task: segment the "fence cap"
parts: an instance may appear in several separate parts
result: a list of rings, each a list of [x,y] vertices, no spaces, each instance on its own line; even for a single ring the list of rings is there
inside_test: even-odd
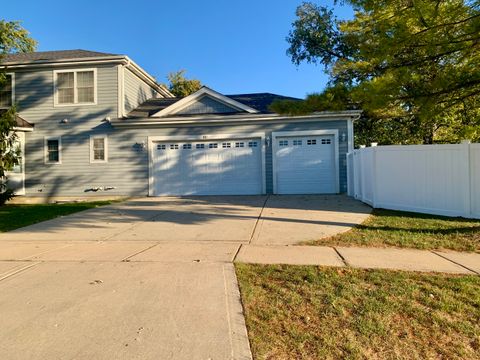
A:
[[[360,145],[359,148],[361,149],[366,148],[366,145]]]
[[[376,142],[372,142],[371,145],[371,147],[377,147],[378,145],[378,143]]]
[[[461,141],[461,144],[471,144],[471,140],[469,139],[465,139]]]

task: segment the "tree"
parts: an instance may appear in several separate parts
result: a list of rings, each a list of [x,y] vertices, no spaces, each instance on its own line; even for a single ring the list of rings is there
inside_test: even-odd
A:
[[[169,84],[167,86],[171,93],[177,97],[184,97],[189,95],[199,90],[202,86],[201,81],[194,79],[189,79],[185,78],[186,70],[178,70],[180,71],[169,73],[167,79],[169,80]]]
[[[0,203],[8,197],[11,192],[6,190],[6,172],[12,170],[13,166],[17,165],[20,153],[17,145],[17,137],[14,131],[16,112],[16,107],[14,103],[10,108],[0,114]],[[36,43],[25,29],[21,27],[19,22],[15,21],[6,22],[8,21],[0,20],[0,63],[6,53],[20,52],[29,52],[35,49]],[[0,90],[5,87],[7,80],[5,67],[0,67]]]
[[[326,92],[313,97],[326,97],[340,87],[348,90],[344,107],[355,106],[364,110],[365,123],[359,123],[359,131],[370,131],[380,143],[412,143],[455,142],[466,137],[480,141],[480,1],[453,0],[344,0],[355,9],[355,17],[351,20],[340,20],[335,17],[332,10],[312,3],[305,3],[297,8],[297,18],[287,39],[290,45],[287,52],[294,64],[298,65],[303,62],[322,64],[331,77]],[[329,110],[332,105],[338,107],[338,102],[330,104],[324,102],[315,110]]]

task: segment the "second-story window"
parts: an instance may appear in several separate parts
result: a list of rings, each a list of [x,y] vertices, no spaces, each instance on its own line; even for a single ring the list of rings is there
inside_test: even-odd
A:
[[[95,104],[96,102],[96,73],[95,69],[87,69],[85,70],[59,71],[54,72],[55,84],[55,105]]]
[[[0,109],[10,108],[13,104],[13,98],[14,94],[13,89],[13,75],[11,74],[6,74],[5,77],[5,82],[0,83]]]

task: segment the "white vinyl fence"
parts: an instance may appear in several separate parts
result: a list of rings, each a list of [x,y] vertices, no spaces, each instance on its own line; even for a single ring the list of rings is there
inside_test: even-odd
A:
[[[382,146],[359,149],[347,155],[348,194],[376,208],[381,208],[451,216],[460,216],[470,218],[480,218],[480,144],[457,144],[453,145]]]

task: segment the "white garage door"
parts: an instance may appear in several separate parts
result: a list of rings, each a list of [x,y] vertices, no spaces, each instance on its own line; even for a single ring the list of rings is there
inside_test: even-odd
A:
[[[276,150],[274,155],[276,163],[276,192],[279,194],[325,194],[337,192],[337,181],[335,161],[335,147],[333,135],[321,136],[276,137]]]
[[[225,140],[162,142],[154,143],[153,168],[154,195],[250,195],[262,193],[262,155],[260,138],[254,139],[243,139]]]

